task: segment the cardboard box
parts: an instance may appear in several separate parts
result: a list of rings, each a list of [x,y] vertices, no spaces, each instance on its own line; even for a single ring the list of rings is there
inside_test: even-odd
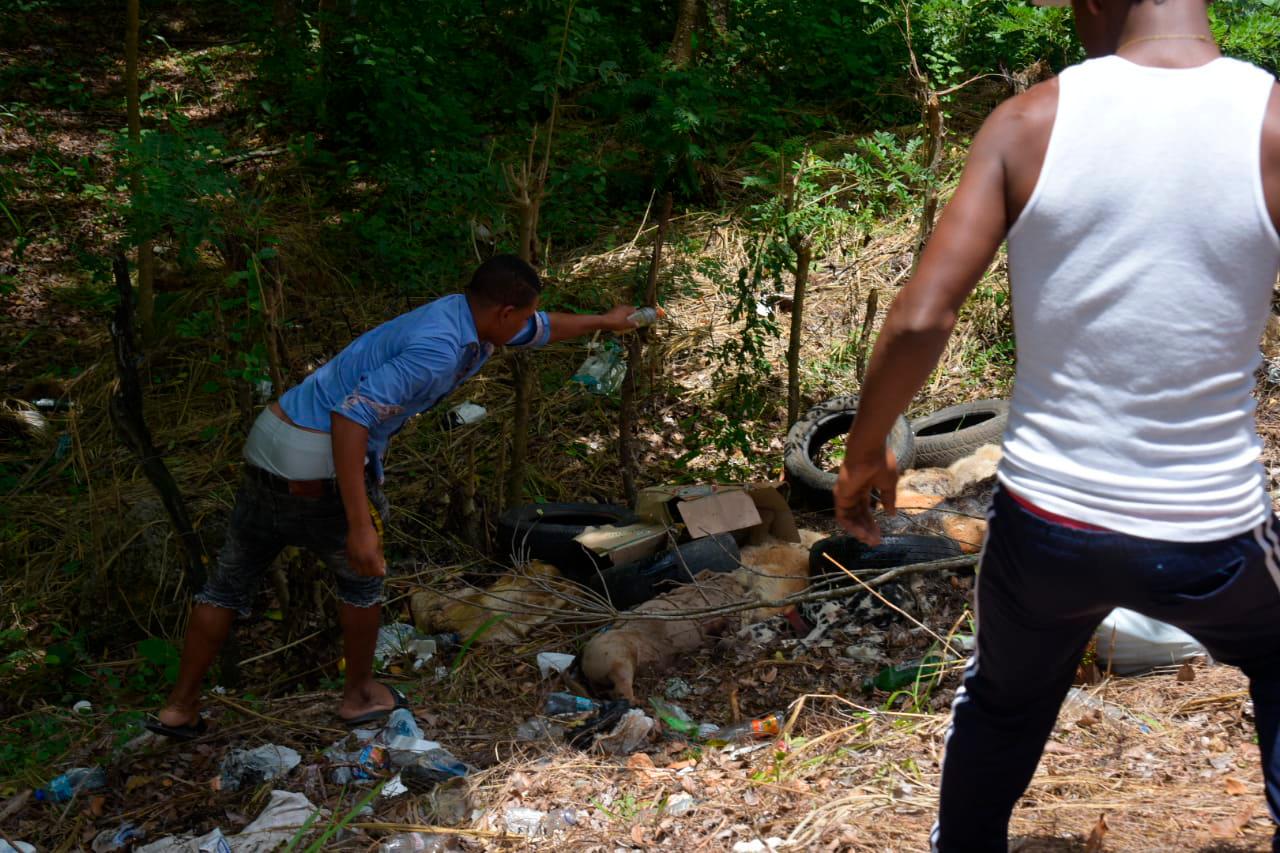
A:
[[[684,523],[693,539],[720,533],[746,532],[747,544],[760,544],[770,536],[781,541],[800,542],[799,532],[787,502],[774,484],[768,483],[748,484],[704,484],[688,486],[658,486],[645,489],[638,495],[636,511],[644,521],[669,527]]]

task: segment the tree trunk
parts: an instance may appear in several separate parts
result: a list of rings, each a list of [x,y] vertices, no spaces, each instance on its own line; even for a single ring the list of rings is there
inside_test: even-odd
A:
[[[642,328],[631,334],[628,344],[627,370],[622,383],[619,413],[619,454],[622,471],[623,491],[629,504],[634,504],[637,492],[636,479],[636,462],[634,450],[634,439],[637,378],[642,365],[648,329]],[[657,226],[645,290],[644,305],[652,307],[657,306],[657,285],[662,251],[671,214],[673,200],[672,193],[668,192],[664,197],[663,207]]]
[[[701,10],[700,0],[680,0],[675,31],[668,53],[668,59],[678,68],[683,68],[689,65],[693,58],[693,40]]]
[[[797,259],[793,297],[789,344],[787,356],[788,382],[788,410],[787,423],[788,429],[798,419],[800,403],[800,353],[803,331],[803,315],[804,301],[813,249],[807,239],[800,239],[793,246]]]
[[[938,95],[932,91],[926,91],[924,103],[924,122],[926,134],[925,164],[926,168],[926,181],[923,199],[923,207],[913,264],[913,271],[918,266],[921,256],[934,227],[938,202],[938,175],[941,163],[944,129],[942,112]]]
[[[127,0],[126,59],[126,86],[128,135],[136,154],[140,141],[139,58],[139,0]],[[137,253],[138,313],[144,340],[151,340],[154,333],[154,261],[151,241],[147,239],[139,244]],[[136,166],[130,181],[130,190],[135,203],[142,189]]]
[[[142,392],[136,369],[137,358],[134,346],[133,305],[127,262],[120,252],[113,265],[119,300],[110,329],[119,384],[109,400],[109,414],[120,438],[138,457],[145,476],[156,490],[180,540],[187,558],[187,578],[192,590],[198,590],[203,584],[208,558],[202,543],[193,526],[182,495],[160,453],[154,445],[144,418]]]
[[[878,306],[878,288],[872,287],[866,301],[866,307],[862,325],[858,338],[855,360],[855,370],[860,385],[864,378],[870,344],[870,338],[874,321]]]

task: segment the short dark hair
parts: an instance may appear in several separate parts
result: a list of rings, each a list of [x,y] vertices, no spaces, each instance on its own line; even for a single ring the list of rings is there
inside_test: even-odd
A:
[[[495,255],[477,268],[466,288],[468,294],[494,305],[522,308],[529,306],[536,300],[542,290],[542,283],[536,271],[528,263],[513,255]]]

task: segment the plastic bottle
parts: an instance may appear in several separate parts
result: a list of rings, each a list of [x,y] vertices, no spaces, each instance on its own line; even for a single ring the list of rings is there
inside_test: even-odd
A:
[[[875,677],[864,682],[864,689],[869,690],[873,688],[888,692],[892,692],[910,687],[918,682],[922,684],[932,683],[946,666],[947,662],[940,654],[932,653],[922,658],[883,669]]]
[[[379,847],[379,853],[408,853],[412,851],[426,851],[426,853],[444,853],[448,848],[448,837],[440,834],[432,833],[410,832],[395,835],[383,840]]]
[[[642,327],[650,325],[667,316],[665,310],[660,307],[645,307],[634,312],[627,317],[628,321],[632,323],[637,327]]]
[[[591,699],[564,692],[557,692],[549,695],[544,705],[544,713],[548,715],[554,715],[589,712],[593,712],[600,707],[600,703]]]
[[[687,736],[696,735],[699,729],[699,724],[691,718],[685,710],[676,704],[667,702],[661,699],[654,698],[650,700],[656,714],[667,727],[676,732]]]
[[[775,712],[734,725],[723,727],[708,736],[708,740],[712,742],[740,743],[771,738],[780,734],[783,723],[783,713]]]
[[[590,353],[570,380],[582,385],[591,393],[604,396],[612,393],[619,388],[625,375],[627,367],[620,345],[612,339],[602,343],[593,343],[589,345]]]
[[[73,768],[51,781],[47,789],[36,790],[35,797],[38,801],[65,802],[80,794],[100,790],[106,787],[106,774],[102,768]]]

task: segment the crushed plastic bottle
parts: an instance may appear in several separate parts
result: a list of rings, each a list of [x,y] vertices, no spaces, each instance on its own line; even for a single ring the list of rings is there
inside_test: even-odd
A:
[[[933,683],[949,663],[941,654],[931,653],[919,659],[883,669],[873,678],[866,679],[863,684],[863,689],[869,692],[874,688],[889,693],[907,688],[917,683],[924,685]]]
[[[601,707],[600,703],[591,699],[564,692],[557,692],[549,695],[544,704],[543,712],[548,715],[555,715],[591,712],[597,710]]]
[[[77,795],[101,790],[106,787],[106,774],[102,768],[71,768],[51,781],[47,789],[40,789],[35,792],[35,800],[59,803],[67,802]]]
[[[424,733],[414,717],[412,711],[406,708],[397,708],[389,716],[383,730],[383,734],[386,739],[397,737],[404,737],[416,739],[424,738]]]
[[[544,740],[558,740],[564,737],[566,731],[566,727],[554,721],[541,717],[535,717],[521,723],[516,730],[516,740],[524,742],[530,742]]]
[[[445,853],[449,848],[449,836],[437,833],[407,832],[392,836],[383,840],[379,847],[379,853],[412,853],[419,851],[426,853]]]
[[[506,828],[508,832],[529,837],[534,837],[542,832],[547,815],[545,812],[525,807],[509,807],[504,814]]]
[[[658,718],[671,730],[686,736],[695,736],[699,730],[699,724],[689,716],[685,710],[676,704],[667,702],[658,698],[651,698],[650,702]]]
[[[592,342],[589,346],[589,354],[575,374],[571,377],[571,381],[581,384],[588,392],[605,397],[613,393],[621,386],[627,367],[620,344],[611,339],[602,343]]]
[[[733,725],[722,727],[708,736],[708,740],[713,743],[742,743],[775,737],[780,734],[783,724],[784,712],[774,712],[769,714]]]
[[[655,306],[653,307],[644,307],[627,316],[628,321],[637,327],[642,327],[650,325],[660,320],[665,319],[667,315],[664,309]]]

